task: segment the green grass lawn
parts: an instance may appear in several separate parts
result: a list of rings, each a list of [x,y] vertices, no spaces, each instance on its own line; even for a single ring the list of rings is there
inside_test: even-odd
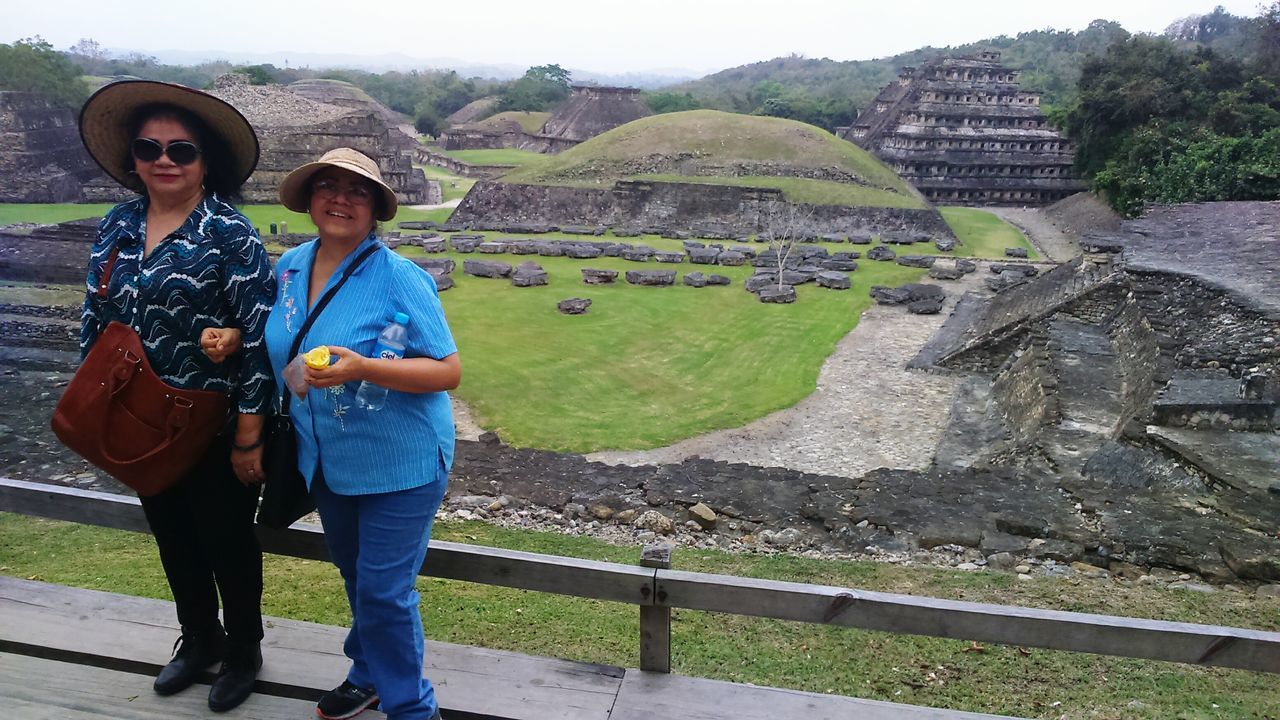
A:
[[[548,156],[535,152],[513,149],[479,149],[477,150],[440,150],[443,154],[471,165],[509,165],[519,167],[536,164],[545,160]]]
[[[427,165],[414,165],[422,170],[428,179],[435,180],[440,183],[444,202],[462,198],[478,180],[457,175],[445,169]]]
[[[922,209],[926,206],[923,201],[912,195],[849,183],[789,177],[742,176],[726,177],[671,175],[650,174],[631,176],[625,179],[648,180],[662,182],[711,184],[733,186],[775,188],[782,191],[788,201],[819,205],[862,205],[866,206]]]
[[[954,254],[971,257],[1003,259],[1005,247],[1021,247],[1027,249],[1030,259],[1040,259],[1039,255],[1031,246],[1024,235],[1015,227],[989,211],[976,208],[954,207],[940,207],[939,210],[962,244]]]
[[[964,642],[679,610],[672,611],[674,673],[961,710],[1057,720],[1277,719],[1280,713],[1273,675],[994,645],[977,647]],[[954,599],[1280,631],[1280,601],[1225,590],[1212,595],[1126,583],[1045,578],[1018,583],[1009,574],[971,573],[926,567],[677,549],[673,558],[675,568]],[[430,639],[635,668],[638,662],[638,612],[635,606],[422,577],[419,583],[425,632]],[[0,572],[10,576],[168,600],[169,594],[151,536],[0,513]],[[263,609],[267,615],[345,626],[350,618],[339,575],[328,563],[267,555]],[[639,550],[551,532],[515,531],[481,523],[437,522],[433,534],[438,539],[630,564],[638,562]]]
[[[87,218],[101,217],[111,208],[113,204],[0,204],[0,225],[24,222],[41,223],[56,223]],[[292,212],[280,205],[259,205],[249,204],[238,208],[262,234],[267,234],[271,223],[287,222],[290,233],[313,233],[317,230],[307,214]],[[416,220],[431,220],[442,222],[448,218],[451,210],[419,210],[408,208],[401,208],[394,219],[385,225],[393,229],[396,222]]]
[[[441,296],[461,350],[465,372],[456,394],[470,405],[478,422],[515,446],[579,452],[613,449],[650,449],[718,429],[741,426],[770,413],[791,406],[813,391],[822,364],[870,303],[870,285],[899,285],[922,277],[924,270],[863,260],[851,277],[853,288],[843,292],[802,285],[796,305],[763,305],[741,285],[754,269],[632,263],[615,257],[584,261],[561,258],[499,256],[495,259],[513,264],[527,259],[537,261],[549,272],[549,286],[517,289],[506,281],[475,278],[460,272],[463,260],[487,256],[454,254],[456,286]],[[694,270],[730,276],[732,286],[647,288],[627,285],[586,286],[581,280],[581,267],[613,269],[675,269],[679,277]],[[1009,241],[1003,222],[983,211],[972,211],[967,217],[991,218],[995,223],[972,222],[960,233],[967,243],[961,254],[976,255],[990,251],[998,258]],[[246,212],[260,225],[288,216],[292,232],[307,232],[305,218],[274,206],[250,206]],[[576,295],[594,300],[588,314],[570,318],[555,311],[557,301]],[[55,210],[70,217],[86,215],[86,206],[23,206],[47,221]],[[647,236],[626,240],[679,252],[681,241]],[[412,217],[445,220],[448,209],[432,211],[402,211],[397,220]],[[895,248],[900,253],[939,253],[931,243]],[[866,246],[822,243],[828,250],[867,250]],[[13,213],[16,206],[0,206],[0,212]]]
[[[576,452],[657,447],[711,430],[738,426],[795,403],[813,391],[822,363],[871,302],[867,292],[871,284],[896,285],[918,279],[924,271],[885,263],[864,263],[852,275],[852,290],[834,291],[812,286],[799,287],[799,301],[793,306],[763,305],[741,285],[754,269],[632,263],[615,257],[585,261],[563,258],[502,256],[494,259],[510,263],[532,258],[548,272],[549,286],[516,289],[507,281],[476,278],[461,273],[462,261],[478,255],[453,255],[459,266],[455,287],[441,296],[463,358],[464,377],[456,393],[469,404],[480,423],[513,445]],[[730,276],[733,286],[645,288],[622,283],[626,270],[675,269],[679,277],[694,270]],[[619,270],[618,284],[589,287],[581,281],[581,267]],[[574,296],[593,299],[589,313],[573,317],[557,313],[556,302]],[[645,243],[663,249],[679,249],[679,241],[645,237]]]

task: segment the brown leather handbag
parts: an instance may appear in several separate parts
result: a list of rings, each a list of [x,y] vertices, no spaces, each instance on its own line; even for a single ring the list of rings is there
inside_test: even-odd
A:
[[[149,365],[139,336],[130,326],[113,321],[101,332],[55,408],[51,426],[58,438],[69,448],[142,496],[156,495],[174,484],[200,460],[228,419],[230,396],[216,391],[180,389],[163,382]],[[107,282],[117,254],[114,250],[106,265],[97,294],[105,298]]]

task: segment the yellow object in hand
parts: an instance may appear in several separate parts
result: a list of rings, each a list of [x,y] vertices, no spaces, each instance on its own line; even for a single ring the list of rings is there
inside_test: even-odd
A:
[[[304,363],[309,367],[313,369],[322,369],[327,368],[330,364],[331,358],[331,354],[327,346],[321,345],[303,354]]]

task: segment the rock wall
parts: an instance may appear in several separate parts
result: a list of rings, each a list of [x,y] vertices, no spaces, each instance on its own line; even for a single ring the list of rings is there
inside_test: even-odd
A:
[[[97,176],[114,186],[114,182],[107,179],[81,145],[73,110],[57,105],[38,93],[0,91],[0,203],[62,203],[83,201],[82,185]]]
[[[276,203],[279,183],[287,173],[302,164],[315,160],[326,151],[339,147],[352,147],[376,160],[385,180],[395,190],[400,203],[423,204],[428,202],[428,185],[424,174],[412,166],[414,155],[405,146],[403,134],[377,112],[315,102],[277,85],[252,86],[244,75],[230,74],[216,78],[212,93],[236,107],[252,124],[259,138],[261,155],[257,168],[244,187],[243,194],[246,202]]]
[[[1158,338],[1162,360],[1167,367],[1193,369],[1227,369],[1234,378],[1250,368],[1258,367],[1272,377],[1280,377],[1280,319],[1242,304],[1236,294],[1209,286],[1195,278],[1159,273],[1135,272],[1131,270],[1127,274],[1136,301]]]
[[[721,226],[750,234],[769,229],[769,221],[793,206],[813,215],[806,221],[812,231],[822,233],[879,232],[893,230],[924,232],[940,237],[954,237],[950,229],[937,210],[792,204],[785,201],[780,190],[691,183],[621,181],[606,189],[514,184],[483,180],[472,189],[452,216],[453,222],[479,227],[490,224],[607,225],[685,230],[702,226]]]
[[[1000,409],[1012,439],[1020,446],[1033,442],[1042,425],[1052,417],[1050,402],[1056,382],[1049,373],[1045,343],[1041,337],[1027,343],[1021,351],[1011,355],[992,381],[992,397]]]
[[[1158,385],[1167,379],[1167,374],[1161,372],[1159,339],[1138,304],[1129,298],[1114,318],[1108,331],[1115,347],[1123,381],[1122,416],[1140,424],[1149,416]],[[1141,432],[1141,427],[1132,427],[1125,431]]]

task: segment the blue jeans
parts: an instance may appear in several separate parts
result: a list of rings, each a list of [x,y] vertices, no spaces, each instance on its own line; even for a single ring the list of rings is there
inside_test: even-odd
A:
[[[442,501],[447,483],[443,480],[407,490],[378,494],[346,496],[333,493],[318,472],[311,488],[322,521],[329,553],[344,579],[353,619],[343,650],[353,663],[346,680],[360,687],[377,689],[382,709],[391,720],[429,720],[437,709],[433,686],[423,675],[423,631],[415,582],[425,556],[434,516]]]

